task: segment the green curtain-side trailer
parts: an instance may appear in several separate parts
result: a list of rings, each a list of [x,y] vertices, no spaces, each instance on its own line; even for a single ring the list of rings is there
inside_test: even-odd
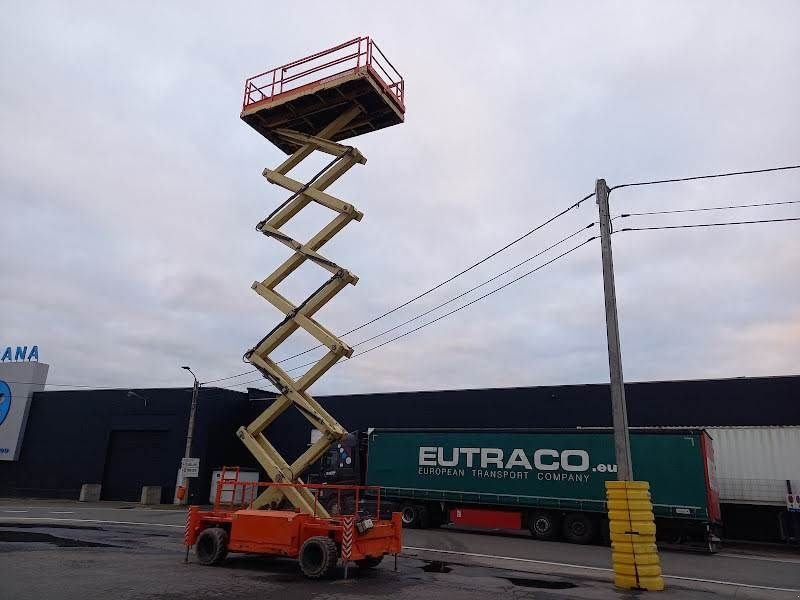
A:
[[[617,479],[612,430],[515,430],[373,429],[368,432],[366,484],[381,486],[384,497],[400,504],[406,526],[435,526],[443,522],[499,528],[529,528],[535,536],[548,540],[563,535],[570,541],[588,542],[603,531],[606,508],[604,481]],[[709,435],[702,429],[660,430],[631,430],[631,447],[635,480],[649,481],[660,537],[674,542],[701,541],[711,547],[717,540],[715,532],[720,516],[714,473],[713,448]]]

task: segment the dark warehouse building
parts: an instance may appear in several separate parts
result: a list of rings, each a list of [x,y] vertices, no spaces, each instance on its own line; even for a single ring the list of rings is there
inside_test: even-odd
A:
[[[77,499],[83,483],[102,483],[102,500],[139,501],[142,485],[162,485],[162,502],[170,502],[173,498],[178,470],[185,446],[191,395],[191,388],[167,389],[107,390],[41,392],[34,394],[19,461],[0,463],[0,495]],[[247,394],[217,388],[200,388],[194,440],[194,455],[202,457],[201,466],[237,462],[247,463],[253,460],[232,433],[239,425],[239,419],[247,404]],[[190,500],[199,502],[208,497],[210,480],[202,476],[192,490]]]
[[[322,404],[349,430],[393,427],[492,428],[560,428],[612,426],[610,388],[608,384],[575,385],[387,393],[319,397]],[[695,426],[767,426],[800,425],[800,376],[628,383],[625,386],[630,427]],[[272,434],[280,450],[291,455],[301,452],[309,438],[307,421],[296,412],[283,415],[280,429]],[[250,389],[250,419],[261,412],[276,395],[272,392]]]

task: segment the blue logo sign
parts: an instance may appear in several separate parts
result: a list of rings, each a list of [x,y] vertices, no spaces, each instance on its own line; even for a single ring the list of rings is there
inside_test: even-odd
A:
[[[0,426],[3,423],[9,414],[12,400],[11,390],[8,384],[4,381],[0,380]]]

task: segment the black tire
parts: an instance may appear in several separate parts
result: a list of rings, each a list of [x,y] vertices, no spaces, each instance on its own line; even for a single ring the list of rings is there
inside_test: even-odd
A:
[[[355,561],[359,568],[368,569],[377,567],[383,560],[383,556],[378,557],[367,557],[363,559]]]
[[[549,541],[558,538],[560,531],[560,519],[558,515],[547,511],[535,511],[529,514],[528,526],[531,533],[536,539]]]
[[[330,577],[336,567],[339,555],[338,549],[334,541],[327,537],[321,536],[316,536],[307,539],[303,544],[300,550],[298,558],[301,570],[305,576],[311,579],[318,579]]]
[[[211,527],[202,531],[196,540],[195,549],[196,556],[199,562],[204,565],[216,565],[221,563],[226,558],[228,550],[228,534],[222,527]]]
[[[428,510],[423,506],[409,503],[405,503],[400,506],[401,519],[403,526],[409,528],[424,528],[429,526]]]
[[[578,544],[587,544],[592,542],[597,532],[597,527],[595,521],[589,515],[581,513],[570,513],[564,518],[563,529],[564,536],[567,541]]]
[[[418,506],[419,514],[419,529],[427,529],[431,527],[431,517],[429,509],[427,506]]]
[[[599,535],[600,543],[606,546],[610,546],[611,542],[609,519],[604,517],[600,519],[599,528]]]
[[[428,516],[428,527],[433,528],[439,528],[443,524],[444,518],[444,512],[439,504],[429,504],[427,508]]]

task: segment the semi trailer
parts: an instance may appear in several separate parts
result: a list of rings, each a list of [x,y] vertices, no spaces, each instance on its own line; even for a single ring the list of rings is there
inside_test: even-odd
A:
[[[564,539],[576,543],[589,543],[606,537],[607,525],[604,481],[616,479],[613,433],[610,429],[373,429],[351,433],[322,458],[312,480],[321,483],[379,486],[384,510],[401,512],[403,526],[413,528],[437,527],[445,524],[496,529],[529,529],[533,537],[544,540]],[[719,541],[720,511],[711,438],[704,429],[631,430],[631,443],[635,480],[649,481],[659,539],[676,543],[701,543],[708,551],[716,551]],[[333,512],[351,512],[351,507],[336,505],[340,500],[323,489],[319,500]]]

